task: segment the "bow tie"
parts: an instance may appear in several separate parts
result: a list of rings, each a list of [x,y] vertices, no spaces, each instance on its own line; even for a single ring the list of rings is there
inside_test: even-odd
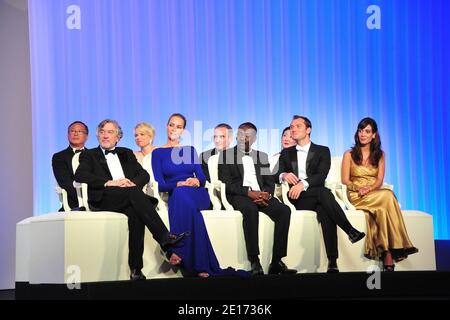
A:
[[[78,149],[74,151],[74,155],[75,154],[79,153],[85,150],[83,149]]]
[[[105,156],[109,154],[109,153],[116,154],[117,154],[116,150],[114,149],[112,150],[105,150]]]
[[[302,146],[296,145],[296,147],[297,151],[301,151],[306,152],[308,151],[306,147],[307,146]]]

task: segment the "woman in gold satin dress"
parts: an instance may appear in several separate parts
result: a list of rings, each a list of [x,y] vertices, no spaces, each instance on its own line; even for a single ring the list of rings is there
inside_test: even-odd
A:
[[[381,149],[381,143],[376,122],[370,118],[365,118],[360,121],[354,137],[355,143],[352,149],[345,152],[342,164],[342,183],[347,185],[347,193],[349,200],[357,209],[365,212],[367,227],[367,232],[365,248],[365,256],[370,259],[383,259],[384,271],[394,271],[394,261],[401,261],[411,254],[418,252],[409,239],[402,214],[397,200],[394,193],[387,189],[381,189],[385,172],[385,158],[384,153]]]

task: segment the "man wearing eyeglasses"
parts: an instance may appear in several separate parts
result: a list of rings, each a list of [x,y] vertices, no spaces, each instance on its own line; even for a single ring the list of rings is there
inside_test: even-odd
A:
[[[82,210],[84,209],[79,207],[76,190],[73,185],[74,178],[74,174],[72,166],[72,159],[75,154],[86,150],[85,146],[88,136],[89,131],[87,125],[80,121],[73,121],[68,127],[68,136],[69,146],[65,149],[53,155],[52,160],[52,164],[54,175],[60,187],[66,190],[68,197],[68,204],[72,210]],[[59,211],[64,211],[64,209],[60,207]]]

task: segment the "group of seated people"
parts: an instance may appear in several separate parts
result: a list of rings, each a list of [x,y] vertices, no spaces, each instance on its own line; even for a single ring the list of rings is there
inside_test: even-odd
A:
[[[184,274],[204,277],[225,275],[256,276],[265,274],[259,260],[258,233],[259,211],[268,215],[275,223],[271,264],[268,274],[296,274],[296,270],[288,268],[281,259],[286,256],[291,212],[288,206],[274,197],[275,183],[285,183],[289,185],[288,197],[297,210],[315,210],[322,231],[328,262],[328,273],[340,272],[337,265],[338,254],[337,225],[347,234],[352,244],[366,237],[365,256],[370,259],[382,259],[385,271],[393,271],[395,263],[418,251],[409,240],[399,205],[393,192],[382,188],[385,168],[385,160],[376,122],[370,118],[361,119],[356,131],[354,146],[344,154],[342,166],[342,182],[347,186],[349,199],[356,208],[364,211],[367,224],[367,236],[353,227],[331,192],[324,185],[331,163],[330,148],[312,143],[310,139],[312,124],[307,117],[294,115],[289,127],[284,129],[282,137],[283,150],[269,160],[268,154],[251,148],[257,137],[257,127],[251,122],[242,123],[237,130],[236,146],[230,147],[233,135],[231,126],[223,123],[214,128],[214,148],[203,152],[199,158],[194,147],[181,145],[180,139],[188,121],[182,114],[176,113],[170,116],[167,123],[167,143],[159,148],[152,145],[155,131],[151,125],[142,122],[135,127],[135,141],[141,150],[135,152],[117,145],[124,133],[116,120],[106,119],[99,123],[96,130],[99,147],[87,150],[88,128],[81,120],[71,123],[68,128],[69,147],[53,155],[52,164],[55,177],[59,185],[67,191],[69,206],[79,210],[74,181],[88,184],[89,209],[120,212],[127,215],[129,228],[129,263],[132,281],[145,279],[143,269],[144,234],[146,226],[159,244],[168,263],[179,266],[184,270]],[[242,213],[244,234],[248,258],[251,264],[251,271],[221,268],[210,241],[201,211],[210,208],[211,202],[204,183],[209,180],[208,161],[213,156],[218,156],[218,177],[226,186],[226,197],[234,209]],[[159,191],[168,193],[169,232],[155,209],[158,200],[143,191],[150,180],[158,182]],[[74,174],[72,167],[72,157],[79,152],[79,167]]]

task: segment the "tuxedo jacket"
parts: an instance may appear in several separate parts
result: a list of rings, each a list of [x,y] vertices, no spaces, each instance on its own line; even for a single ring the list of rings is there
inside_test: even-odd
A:
[[[79,166],[75,174],[75,181],[88,184],[88,192],[89,202],[97,202],[101,201],[104,192],[106,188],[104,185],[108,180],[112,180],[112,176],[108,167],[105,156],[101,148],[99,147],[80,153]],[[115,149],[119,158],[125,177],[134,182],[136,186],[142,189],[148,182],[150,178],[148,173],[142,167],[138,162],[132,150],[127,148],[117,147]]]
[[[246,196],[248,195],[249,187],[243,187],[244,169],[242,162],[242,158],[245,154],[235,146],[220,153],[219,162],[219,179],[226,184],[226,192],[228,200],[233,196],[238,195]],[[257,180],[261,191],[266,191],[273,195],[274,191],[274,181],[270,171],[270,167],[267,154],[253,149],[250,155],[253,159]]]
[[[208,161],[210,157],[217,154],[217,150],[214,148],[209,150],[208,150],[201,153],[199,157],[201,161],[201,163],[202,169],[206,177],[207,181],[211,181],[209,172],[208,167]]]
[[[74,174],[72,166],[72,159],[74,155],[73,149],[69,145],[69,147],[59,152],[54,154],[52,158],[52,164],[53,172],[58,184],[61,188],[65,189],[68,195],[68,203],[71,208],[75,208],[79,206],[78,201],[76,190],[73,186],[74,178]],[[59,211],[63,211],[62,207]]]
[[[309,184],[309,188],[314,187],[323,187],[331,165],[331,157],[329,147],[317,145],[311,142],[311,146],[307,155],[306,164],[306,173],[308,177],[306,180]],[[293,172],[298,178],[298,169],[297,150],[295,146],[282,150],[279,160],[278,172],[275,175],[277,182],[281,173],[286,172],[286,173]]]

